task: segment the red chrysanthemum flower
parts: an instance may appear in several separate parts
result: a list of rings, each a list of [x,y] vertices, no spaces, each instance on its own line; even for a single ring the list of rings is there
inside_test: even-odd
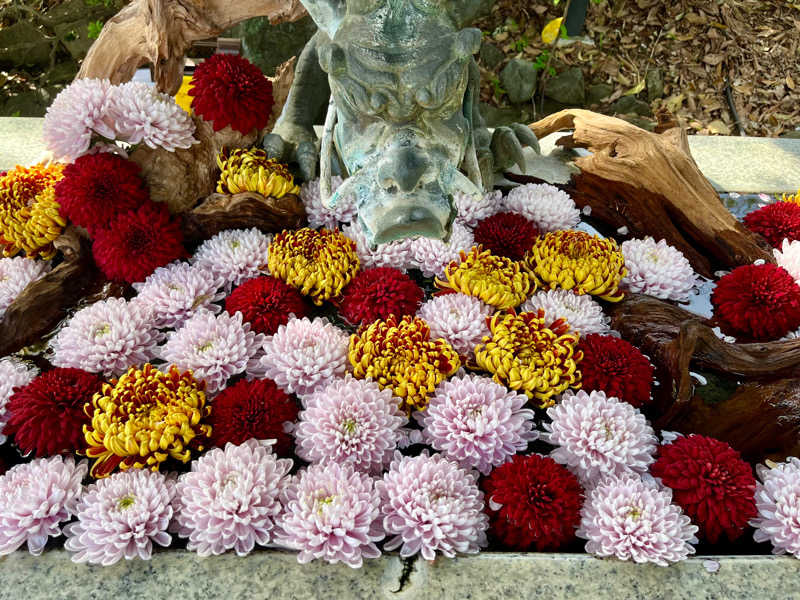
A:
[[[180,226],[176,220],[172,219],[166,206],[160,203],[147,202],[136,210],[118,214],[108,227],[98,230],[94,237],[93,250],[95,261],[105,275],[111,280],[130,283],[143,281],[156,269],[184,256],[186,252],[183,246],[183,236]]]
[[[350,323],[356,325],[387,319],[390,314],[394,314],[398,319],[406,315],[414,315],[424,297],[424,292],[411,278],[397,269],[389,267],[380,267],[360,271],[344,290],[340,305],[340,313]]]
[[[191,106],[193,111],[207,121],[212,122],[214,130],[218,131],[227,126],[244,134],[267,125],[273,104],[272,85],[257,66],[240,56],[229,54],[216,54],[196,66],[191,82],[191,88],[188,93],[192,97]]]
[[[284,423],[296,421],[299,408],[295,400],[278,388],[275,382],[269,379],[260,380],[242,380],[224,390],[214,399],[209,422],[212,428],[211,437],[214,446],[223,447],[229,442],[238,445],[252,438],[259,440],[277,440],[273,450],[280,456],[289,456],[293,448],[292,436],[284,430]]]
[[[588,392],[595,391],[603,391],[608,396],[613,396],[638,408],[647,403],[650,399],[654,368],[640,350],[625,340],[608,335],[588,334],[580,340],[577,348],[583,352],[584,358],[580,365],[582,380],[582,389]]]
[[[780,248],[784,239],[791,241],[800,239],[800,205],[790,202],[777,202],[763,207],[746,215],[743,220],[745,225],[752,231],[761,235],[775,248]]]
[[[800,327],[800,288],[793,278],[784,268],[769,263],[758,265],[747,265],[736,268],[718,281],[711,297],[715,318],[723,332],[743,340],[762,341],[775,340]]]
[[[529,456],[515,455],[512,460],[496,468],[482,482],[486,500],[486,510],[490,518],[490,532],[506,548],[516,550],[556,551],[562,548],[575,538],[575,531],[580,522],[580,512],[583,501],[583,490],[576,477],[563,466],[555,462],[552,458],[534,454]]]
[[[512,260],[521,260],[533,245],[539,233],[537,226],[531,221],[518,213],[502,212],[481,220],[477,225],[474,231],[475,244],[482,245],[484,249],[489,249],[494,255],[507,257]]]
[[[84,410],[85,404],[91,401],[94,394],[101,390],[104,380],[97,375],[74,368],[55,368],[36,377],[27,385],[18,389],[10,398],[6,406],[7,420],[3,433],[14,438],[16,444],[24,454],[32,453],[38,457],[45,457],[67,452],[75,452],[86,448],[83,430],[83,425],[91,422]]]
[[[245,282],[233,291],[226,300],[225,305],[227,312],[233,315],[238,311],[242,313],[244,321],[250,323],[252,331],[268,335],[274,334],[280,326],[288,322],[290,314],[294,314],[298,319],[310,315],[309,307],[303,297],[297,290],[278,279],[270,276],[264,276],[251,279]]]
[[[755,494],[756,484],[750,465],[740,458],[740,454],[723,441],[695,434],[679,438],[672,443],[660,447],[657,460],[651,467],[651,474],[673,490],[673,499],[700,529],[700,534],[712,543],[716,543],[724,533],[731,542],[740,537],[750,520],[756,516]]]
[[[87,229],[92,236],[97,229],[107,226],[118,213],[124,213],[136,209],[149,200],[149,193],[144,181],[140,175],[140,168],[136,163],[111,153],[99,153],[80,157],[64,168],[64,178],[57,183],[55,189],[55,197],[60,206],[60,212],[74,223]]]

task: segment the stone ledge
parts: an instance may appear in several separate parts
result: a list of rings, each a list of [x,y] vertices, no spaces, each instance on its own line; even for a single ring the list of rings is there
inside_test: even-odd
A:
[[[19,551],[0,560],[0,600],[52,600],[81,600],[185,598],[237,600],[297,600],[373,598],[466,600],[473,597],[488,600],[518,598],[617,600],[671,600],[781,598],[800,598],[799,564],[795,558],[763,556],[723,556],[694,558],[667,568],[610,560],[601,560],[578,554],[543,554],[488,553],[453,559],[441,558],[430,564],[420,559],[406,561],[392,554],[366,563],[360,570],[317,562],[300,566],[292,552],[258,551],[242,559],[231,553],[204,559],[185,551],[159,551],[151,561],[124,561],[108,568],[73,564],[64,550],[54,550],[37,557]]]

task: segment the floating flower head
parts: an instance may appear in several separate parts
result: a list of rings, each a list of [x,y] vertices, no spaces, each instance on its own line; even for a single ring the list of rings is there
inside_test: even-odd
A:
[[[483,250],[479,247],[474,247],[467,253],[462,251],[460,255],[461,261],[452,261],[445,270],[446,281],[436,280],[437,286],[443,289],[451,289],[477,298],[484,302],[501,310],[516,307],[524,301],[530,292],[536,289],[535,283],[519,264],[507,258],[493,255],[489,250]]]
[[[773,250],[773,254],[779,267],[783,267],[800,285],[800,240],[794,241],[783,240],[780,249]]]
[[[164,373],[148,363],[140,369],[132,368],[118,379],[111,379],[84,409],[91,418],[91,424],[83,428],[88,449],[85,455],[97,459],[91,469],[91,476],[98,478],[105,477],[115,469],[146,468],[157,470],[166,459],[172,458],[185,463],[190,460],[192,452],[202,450],[212,429],[205,422],[209,412],[202,383],[195,380],[190,373],[182,373],[174,366]]]
[[[643,415],[631,405],[599,392],[581,392],[565,394],[559,404],[546,410],[552,422],[543,424],[546,431],[541,438],[557,447],[550,453],[554,460],[569,467],[585,485],[593,484],[606,475],[619,475],[627,472],[644,473],[653,461],[657,443],[655,433]]]
[[[503,200],[504,210],[519,214],[536,224],[540,231],[547,232],[573,229],[580,221],[580,213],[570,196],[556,187],[548,184],[528,184],[513,188]]]
[[[438,384],[458,370],[461,365],[459,357],[453,348],[443,339],[431,340],[430,327],[419,317],[406,316],[401,319],[391,316],[385,320],[380,320],[362,328],[350,338],[349,359],[356,378],[372,378],[383,388],[390,388],[401,400],[404,410],[424,409],[428,402],[428,398]]]
[[[381,390],[377,383],[370,380],[358,380],[348,376],[343,379],[335,379],[305,399],[306,409],[300,413],[294,432],[297,443],[296,451],[299,457],[308,462],[335,462],[352,464],[357,471],[378,475],[391,461],[400,437],[399,428],[406,424],[407,420],[400,410],[400,401],[387,389]]]
[[[229,153],[223,150],[217,158],[217,163],[221,172],[217,184],[217,192],[224,194],[236,194],[246,192],[254,192],[266,197],[279,198],[287,194],[298,194],[300,190],[286,166],[272,159],[268,159],[265,151],[258,149],[244,149],[238,148]]]
[[[779,248],[785,238],[791,241],[800,240],[800,204],[792,202],[777,202],[762,207],[746,215],[743,220],[746,227],[752,231],[761,235],[775,248]]]
[[[589,295],[579,295],[570,290],[558,289],[550,289],[537,292],[527,300],[519,307],[520,311],[536,313],[540,310],[544,311],[545,325],[550,328],[557,320],[562,320],[574,331],[578,332],[582,336],[593,333],[607,333],[610,329],[610,318],[604,314],[602,306]]]
[[[216,276],[222,277],[228,284],[238,285],[249,279],[256,277],[267,272],[267,259],[271,236],[266,235],[255,228],[245,230],[225,230],[205,241],[199,246],[191,260],[194,265],[206,269]]]
[[[483,493],[477,488],[477,473],[460,467],[440,454],[429,456],[424,453],[415,457],[404,457],[397,454],[388,471],[376,484],[381,494],[384,527],[387,535],[392,536],[383,547],[387,550],[400,549],[400,556],[407,557],[420,553],[425,560],[434,560],[437,552],[452,558],[458,553],[476,553],[487,544],[486,531],[489,521],[483,510]]]
[[[431,398],[426,410],[416,415],[417,421],[421,424],[425,442],[465,468],[474,468],[484,475],[488,475],[492,468],[507,462],[515,454],[526,449],[529,443],[539,436],[534,430],[534,411],[524,408],[528,400],[526,396],[513,392],[488,378],[475,375],[466,375],[441,383]]]
[[[451,262],[459,260],[461,251],[467,251],[474,245],[474,236],[470,229],[459,223],[453,223],[451,230],[451,235],[447,242],[437,239],[426,237],[418,237],[413,239],[410,244],[410,267],[419,269],[425,277],[444,277],[445,270]]]
[[[273,104],[272,83],[268,80],[257,66],[239,55],[224,53],[217,53],[197,65],[192,77],[188,94],[191,98],[191,109],[205,120],[212,122],[214,130],[218,131],[229,125],[232,129],[246,135],[255,130],[264,128],[269,120]]]
[[[7,403],[16,389],[25,386],[33,380],[37,375],[37,370],[31,367],[26,363],[14,358],[7,357],[0,359],[0,444],[5,443],[7,436],[3,432],[8,414],[6,410]]]
[[[501,190],[486,192],[480,200],[475,200],[474,196],[461,193],[454,193],[454,204],[457,212],[456,221],[468,227],[473,228],[482,220],[492,216],[501,210],[503,206],[503,196]]]
[[[789,553],[800,559],[800,521],[797,516],[800,512],[800,459],[791,456],[786,462],[776,465],[770,469],[761,465],[756,468],[761,481],[757,483],[755,498],[758,515],[748,523],[755,528],[754,537],[756,542],[770,542],[773,546],[773,554]]]
[[[23,250],[28,257],[39,256],[44,259],[51,259],[56,253],[53,242],[61,233],[67,222],[59,211],[59,205],[55,198],[55,185],[63,175],[64,165],[58,164],[45,165],[40,164],[30,167],[17,166],[0,177],[0,246],[5,256],[14,256]]]
[[[481,486],[486,497],[487,511],[490,521],[490,533],[506,548],[519,551],[558,551],[575,539],[575,531],[580,522],[580,512],[583,501],[583,490],[575,476],[551,458],[535,454],[524,456],[518,453],[508,462],[495,468],[482,482]]]
[[[342,232],[350,239],[356,243],[356,250],[360,263],[364,268],[379,267],[390,267],[405,271],[416,266],[412,259],[412,251],[415,241],[412,237],[378,245],[373,247],[368,241],[362,227],[355,221],[349,225],[343,227]]]
[[[494,308],[471,296],[459,293],[452,293],[434,297],[423,304],[416,315],[421,318],[429,325],[432,339],[443,338],[458,352],[459,356],[466,360],[472,357],[475,348],[490,331],[486,323],[488,317],[494,312]]]
[[[29,285],[44,276],[49,271],[49,263],[42,261],[21,257],[13,258],[0,258],[0,318],[2,318],[6,310]]]
[[[535,224],[519,214],[507,212],[500,212],[484,219],[478,223],[474,231],[475,244],[480,245],[484,248],[490,250],[493,255],[505,257],[515,261],[523,259],[527,251],[531,248],[539,233]]]
[[[524,392],[529,398],[537,400],[541,409],[555,404],[554,396],[572,387],[580,387],[580,372],[576,369],[583,355],[576,347],[579,336],[560,320],[546,328],[543,313],[497,313],[488,320],[491,335],[484,337],[482,343],[475,348],[475,361],[478,367],[493,374],[495,380],[514,390]]]
[[[601,391],[639,408],[650,402],[654,368],[640,350],[625,340],[607,335],[590,334],[581,338],[578,348],[583,354],[583,360],[581,364],[582,387],[586,392]]]
[[[307,316],[310,312],[308,304],[296,289],[288,285],[279,279],[269,276],[263,276],[248,280],[234,290],[226,300],[225,307],[229,314],[241,313],[245,322],[250,324],[253,331],[268,335],[274,334],[279,326],[287,323],[291,315],[298,317]]]
[[[724,442],[711,438],[693,434],[681,437],[659,448],[658,459],[651,467],[651,473],[673,492],[675,501],[700,529],[701,536],[714,544],[724,535],[732,542],[742,535],[749,520],[757,515],[754,497],[756,484],[751,467],[741,459],[739,453]]]
[[[167,341],[159,352],[160,358],[180,369],[190,370],[196,379],[204,381],[209,394],[214,394],[222,390],[230,377],[244,372],[250,360],[258,350],[263,340],[262,336],[251,331],[249,324],[243,322],[241,312],[232,316],[225,312],[215,315],[209,311],[201,310],[188,319],[179,330],[169,334]]]
[[[172,501],[175,495],[175,483],[162,474],[144,470],[134,470],[115,474],[110,477],[90,484],[81,496],[75,513],[78,520],[64,527],[66,538],[65,549],[73,553],[72,560],[77,563],[85,563],[109,566],[123,559],[130,560],[134,558],[150,560],[154,544],[164,547],[168,547],[172,539],[167,530],[173,515]]]
[[[322,203],[319,179],[315,179],[300,186],[299,195],[304,205],[310,228],[319,228],[334,229],[341,223],[349,223],[355,219],[357,213],[354,195],[349,195],[338,200],[335,206],[328,208]],[[343,182],[343,178],[334,175],[331,179],[331,191],[335,192]]]
[[[9,555],[26,543],[31,554],[37,556],[42,553],[49,538],[61,535],[61,523],[70,519],[75,513],[78,499],[83,489],[81,483],[87,472],[86,461],[76,463],[72,457],[55,456],[50,458],[42,458],[14,466],[0,477],[0,555]]]
[[[293,465],[291,459],[278,459],[268,445],[252,439],[240,445],[227,444],[224,449],[214,448],[192,463],[192,470],[179,476],[176,488],[176,520],[178,536],[188,539],[187,550],[195,551],[202,557],[221,554],[233,548],[240,557],[249,554],[257,544],[263,546],[273,539],[275,520],[281,511],[280,495],[288,483],[287,475]]]
[[[662,299],[681,301],[686,301],[698,281],[697,277],[691,265],[681,251],[669,245],[662,239],[657,244],[651,236],[644,239],[632,239],[622,243],[621,250],[628,273],[620,283],[623,288],[632,292],[646,294]]]
[[[279,326],[278,331],[272,336],[266,338],[263,344],[263,355],[248,368],[248,375],[273,379],[286,393],[295,393],[302,398],[328,383],[334,378],[343,377],[346,369],[348,350],[348,334],[323,318],[307,319],[292,318],[284,325]]]
[[[163,337],[155,327],[151,312],[139,303],[128,302],[120,298],[109,298],[77,311],[51,342],[53,354],[51,361],[54,366],[79,368],[92,373],[101,373],[106,376],[122,374],[132,366],[146,363],[155,355],[156,347]]]
[[[269,247],[268,265],[272,274],[311,298],[316,305],[321,305],[324,301],[337,297],[345,286],[352,280],[359,268],[359,261],[354,242],[337,231],[304,228],[291,231],[286,230],[275,236]]]
[[[786,270],[778,266],[768,263],[759,265],[746,265],[738,267],[718,281],[711,295],[711,301],[714,308],[714,316],[724,333],[746,340],[761,341],[775,340],[800,327],[800,287]]]
[[[615,240],[592,235],[581,231],[554,231],[546,234],[538,239],[526,257],[527,266],[536,279],[545,287],[572,290],[579,294],[590,294],[611,302],[620,301],[624,295],[619,289],[620,282],[627,273],[624,263],[624,258]]]
[[[353,568],[361,568],[364,558],[377,558],[381,554],[375,543],[386,537],[381,522],[381,498],[371,477],[354,469],[352,465],[330,462],[310,466],[293,477],[281,496],[285,508],[278,522],[277,542],[283,546],[298,551],[298,563],[307,563],[315,559],[321,559],[331,563],[342,562]]]
[[[424,297],[424,291],[410,277],[399,270],[389,267],[379,267],[360,271],[344,289],[339,305],[341,315],[350,323],[357,325],[387,318],[391,313],[398,317],[414,314]]]
[[[691,544],[698,542],[695,536],[697,528],[677,505],[672,504],[670,491],[649,485],[637,477],[629,475],[618,478],[610,477],[605,479],[589,491],[583,507],[581,523],[576,535],[587,540],[586,551],[600,557],[614,557],[620,560],[629,560],[639,563],[651,562],[663,566],[683,560],[696,551]]]

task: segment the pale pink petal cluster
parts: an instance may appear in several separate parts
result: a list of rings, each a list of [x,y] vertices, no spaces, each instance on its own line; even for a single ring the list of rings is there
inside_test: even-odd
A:
[[[510,212],[520,214],[534,223],[542,233],[553,231],[573,229],[580,221],[580,212],[570,196],[556,187],[548,184],[528,184],[514,187],[503,200],[504,209]]]
[[[622,280],[621,284],[623,288],[635,293],[641,293],[664,299],[679,301],[687,300],[692,290],[698,282],[698,278],[689,262],[681,251],[669,245],[663,239],[656,243],[652,236],[644,239],[632,239],[622,243],[621,250],[624,257],[627,274]]]
[[[784,239],[780,249],[773,249],[773,254],[778,265],[782,267],[800,284],[800,240],[789,241],[788,239]]]
[[[393,267],[404,272],[413,267],[411,256],[412,239],[403,239],[371,247],[361,226],[356,219],[351,224],[343,226],[342,233],[350,239],[356,242],[356,251],[363,269],[374,267]]]
[[[484,475],[488,475],[493,468],[510,460],[513,455],[526,449],[529,442],[538,438],[538,432],[534,430],[534,411],[523,407],[529,402],[527,396],[511,391],[489,378],[476,375],[466,375],[445,381],[438,386],[425,411],[416,413],[415,417],[422,427],[425,442],[466,468],[474,468]]]
[[[50,269],[48,262],[21,257],[0,259],[0,319],[7,309],[22,292],[32,283],[44,276]]]
[[[773,546],[773,554],[789,553],[800,559],[800,459],[791,456],[786,462],[781,463],[770,469],[762,465],[757,466],[757,471],[760,481],[757,482],[755,497],[758,516],[749,522],[755,528],[754,537],[756,542],[770,542]]]
[[[277,543],[290,549],[299,551],[297,558],[303,564],[315,559],[321,559],[331,563],[341,562],[353,568],[361,567],[364,559],[377,558],[381,554],[375,543],[386,537],[381,524],[381,498],[374,481],[369,475],[358,471],[349,463],[330,462],[310,466],[293,477],[281,497],[285,509],[278,522]]]
[[[450,262],[460,260],[459,251],[468,252],[474,244],[474,237],[472,231],[464,225],[456,222],[452,226],[450,237],[447,242],[439,239],[424,237],[417,237],[411,241],[411,266],[420,270],[425,277],[436,277],[443,278],[445,269]]]
[[[696,551],[692,545],[697,542],[696,533],[698,529],[673,501],[671,491],[645,482],[639,477],[630,474],[619,477],[606,477],[588,492],[581,514],[581,523],[575,535],[587,540],[585,548],[587,552],[599,557],[610,557],[642,563],[649,562],[664,566],[683,560]]]
[[[454,194],[454,204],[457,212],[456,221],[470,228],[475,228],[478,222],[493,215],[502,210],[503,204],[503,196],[501,190],[486,192],[478,201],[471,195],[460,193]]]
[[[373,380],[356,380],[349,375],[342,379],[335,379],[304,399],[306,408],[300,412],[294,431],[297,456],[308,462],[335,462],[352,464],[357,471],[378,475],[391,461],[400,437],[399,429],[408,422],[401,410],[399,399],[394,397],[390,389],[382,389]]]
[[[578,331],[582,336],[594,333],[601,334],[609,332],[610,328],[610,318],[604,314],[602,306],[589,295],[579,295],[570,290],[556,289],[554,290],[543,290],[536,293],[523,303],[519,308],[518,312],[537,312],[543,309],[547,328],[559,319],[563,319],[569,325],[571,330]]]
[[[31,462],[16,465],[0,477],[0,555],[8,555],[26,543],[30,553],[37,556],[41,554],[49,538],[61,535],[61,523],[67,521],[75,514],[79,497],[83,489],[81,483],[88,470],[86,460],[76,464],[72,456],[35,459]]]
[[[205,269],[217,277],[221,277],[229,285],[238,285],[249,279],[268,273],[267,263],[269,246],[272,236],[263,233],[255,228],[244,230],[226,230],[219,233],[202,243],[198,248],[191,259],[192,264]]]
[[[383,524],[387,536],[392,536],[383,547],[387,550],[400,549],[400,556],[407,557],[420,553],[425,560],[434,560],[436,552],[452,558],[458,553],[476,553],[487,544],[488,516],[483,512],[484,498],[477,484],[477,472],[462,467],[439,453],[429,457],[426,452],[416,457],[402,456],[398,453],[383,478],[376,485],[380,491],[384,517]]]
[[[24,386],[31,382],[38,375],[38,370],[30,366],[25,362],[9,357],[0,359],[0,444],[5,443],[7,436],[2,434],[8,416],[5,409],[7,403],[16,388]]]
[[[629,472],[644,473],[653,461],[657,445],[657,439],[653,430],[642,413],[631,405],[616,398],[607,396],[601,391],[588,392],[581,390],[576,393],[568,392],[563,395],[560,403],[546,410],[552,422],[543,424],[546,432],[541,436],[543,440],[555,446],[550,455],[557,462],[566,466],[577,475],[584,485],[590,486],[605,475],[619,475]]]
[[[157,472],[138,468],[113,474],[90,485],[81,496],[76,512],[77,521],[64,526],[64,532],[67,537],[65,548],[72,553],[73,562],[109,566],[123,559],[130,560],[137,557],[145,561],[151,558],[154,543],[163,547],[168,547],[173,537],[167,533],[173,514],[174,481]]]
[[[460,293],[454,293],[434,297],[424,303],[418,311],[417,315],[427,322],[430,328],[431,334],[431,339],[443,338],[463,357],[472,358],[475,347],[480,343],[484,335],[489,335],[489,329],[485,319],[494,312],[494,308],[482,302],[477,298]]]
[[[77,311],[51,342],[52,357],[51,362],[54,366],[79,368],[94,373],[101,373],[107,376],[123,374],[132,366],[138,366],[148,362],[155,356],[158,344],[163,340],[163,335],[156,329],[151,310],[142,304],[129,302],[121,298],[109,298]]]
[[[250,330],[250,324],[243,322],[242,314],[238,312],[232,316],[226,312],[216,315],[207,310],[199,310],[183,324],[181,328],[169,334],[167,341],[160,350],[159,355],[167,363],[176,365],[180,370],[191,370],[196,379],[205,381],[207,393],[214,394],[223,389],[229,378],[245,371],[249,362],[259,349],[264,337]]]
[[[350,223],[356,216],[356,206],[355,197],[351,195],[346,197],[339,198],[335,206],[329,208],[323,205],[320,193],[320,179],[315,179],[302,185],[300,189],[300,196],[305,208],[309,226],[313,228],[324,228],[332,230],[337,228],[340,223]],[[331,179],[331,192],[335,192],[343,182],[343,178],[334,175]]]
[[[233,548],[240,557],[249,554],[257,544],[264,546],[273,539],[275,520],[281,511],[280,495],[288,483],[288,473],[293,465],[291,459],[278,459],[268,444],[251,439],[240,445],[227,444],[224,449],[218,448],[211,449],[192,463],[191,471],[180,476],[176,485],[175,508],[175,528],[179,536],[188,539],[187,550],[195,551],[202,557],[221,554]]]

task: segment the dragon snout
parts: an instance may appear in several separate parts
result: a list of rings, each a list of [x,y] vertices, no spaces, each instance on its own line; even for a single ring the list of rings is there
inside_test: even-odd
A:
[[[377,174],[378,183],[382,189],[390,193],[402,192],[407,193],[411,192],[418,188],[424,176],[432,167],[430,159],[417,148],[405,147],[390,153],[381,161]]]

